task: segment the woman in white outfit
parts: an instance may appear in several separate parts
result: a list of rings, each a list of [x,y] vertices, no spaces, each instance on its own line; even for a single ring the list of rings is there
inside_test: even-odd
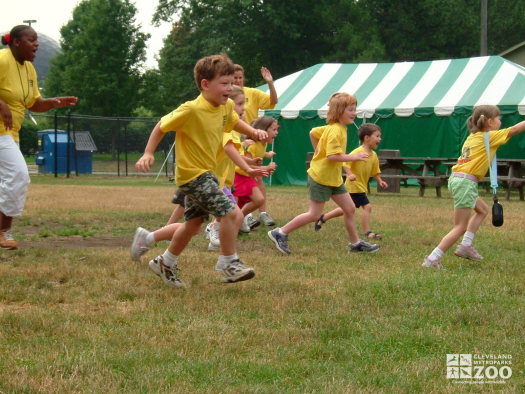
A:
[[[54,108],[70,107],[76,104],[77,98],[72,96],[51,98],[45,99],[41,97],[37,83],[37,75],[32,62],[35,58],[39,43],[36,32],[29,26],[23,25],[18,25],[2,37],[2,44],[10,46],[0,50],[0,248],[9,249],[17,249],[18,245],[10,233],[13,217],[21,216],[25,203],[28,186],[30,179],[24,158],[19,148],[19,131],[23,122],[26,108],[34,112],[44,112]]]

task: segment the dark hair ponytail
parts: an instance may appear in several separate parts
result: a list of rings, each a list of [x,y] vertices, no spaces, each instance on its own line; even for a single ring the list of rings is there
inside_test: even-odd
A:
[[[14,39],[20,39],[23,35],[24,31],[28,29],[32,29],[30,26],[26,25],[17,25],[11,29],[10,33],[5,33],[7,34],[3,35],[1,40],[3,45],[6,45],[11,46],[12,43]]]

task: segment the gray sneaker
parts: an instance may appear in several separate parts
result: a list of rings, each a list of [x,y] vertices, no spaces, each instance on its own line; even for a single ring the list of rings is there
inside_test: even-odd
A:
[[[242,233],[250,233],[250,225],[249,227],[247,217],[244,217],[239,230]]]
[[[291,252],[288,247],[288,235],[283,235],[279,233],[280,228],[276,228],[268,232],[268,235],[270,239],[274,242],[276,246],[279,251],[285,254],[290,254]]]
[[[170,267],[164,264],[162,255],[159,255],[150,261],[149,264],[150,269],[157,275],[160,276],[164,283],[172,287],[177,288],[185,287],[184,283],[178,279],[177,274],[178,269],[177,265]]]
[[[442,269],[443,267],[439,260],[431,260],[427,255],[421,265],[421,266],[425,268],[431,268]]]
[[[141,256],[147,252],[149,248],[146,242],[146,238],[149,233],[150,232],[141,227],[137,227],[132,243],[130,251],[130,256],[133,261],[140,261]]]
[[[257,219],[251,214],[249,214],[246,216],[246,220],[250,230],[252,230],[259,226],[261,222]]]
[[[259,217],[259,220],[263,222],[264,225],[269,226],[275,226],[276,223],[275,222],[271,216],[266,212],[262,212]]]
[[[459,244],[456,249],[455,253],[454,254],[459,257],[476,261],[480,261],[484,258],[475,250],[473,246],[464,246],[466,245]]]
[[[380,246],[376,244],[371,244],[365,241],[361,240],[360,240],[358,244],[356,245],[349,244],[349,251],[352,252],[364,252],[373,253],[377,252],[380,248]]]
[[[216,265],[215,270],[222,273],[224,277],[223,280],[227,283],[232,283],[252,279],[255,275],[253,268],[248,267],[239,259],[235,259],[227,263],[222,263],[222,264],[218,261]]]

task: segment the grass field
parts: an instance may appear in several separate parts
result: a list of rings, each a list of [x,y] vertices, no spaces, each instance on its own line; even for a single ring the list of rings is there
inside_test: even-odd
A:
[[[129,260],[129,245],[136,227],[157,228],[169,218],[173,185],[140,178],[90,177],[57,178],[41,175],[33,177],[24,217],[17,221],[14,234],[22,242],[19,251],[0,251],[0,393],[138,392],[263,393],[490,392],[523,392],[525,385],[524,247],[523,236],[525,204],[514,195],[505,207],[505,225],[498,229],[485,222],[474,242],[485,259],[480,263],[458,259],[450,250],[443,261],[446,269],[439,271],[419,268],[422,261],[452,225],[452,201],[446,190],[440,200],[429,190],[424,198],[417,197],[417,188],[402,188],[401,194],[370,194],[374,205],[373,229],[382,232],[381,250],[374,255],[350,254],[346,252],[347,239],[340,219],[327,223],[319,233],[310,226],[290,235],[291,256],[285,256],[276,251],[263,228],[239,239],[239,255],[257,271],[255,279],[237,284],[222,284],[214,269],[218,253],[206,251],[207,239],[197,235],[180,259],[181,277],[188,287],[182,291],[169,288],[147,269],[147,260],[164,251],[166,244],[157,245],[139,264]],[[446,354],[512,355],[512,376],[497,383],[461,384],[447,378]],[[307,208],[307,195],[304,187],[273,187],[269,189],[269,209],[280,225]]]

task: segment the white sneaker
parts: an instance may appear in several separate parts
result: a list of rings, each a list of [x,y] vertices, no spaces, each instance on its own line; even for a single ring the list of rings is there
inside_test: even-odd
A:
[[[219,228],[220,224],[219,222],[215,222],[214,226],[212,226],[209,232],[209,236],[210,244],[212,244],[218,248],[213,250],[218,250],[219,245],[220,247]]]
[[[174,266],[170,267],[164,264],[162,255],[160,255],[150,261],[149,264],[150,269],[157,275],[160,276],[164,283],[172,287],[176,288],[180,288],[185,287],[184,283],[177,277],[178,268],[176,264]]]
[[[431,260],[427,255],[421,265],[421,266],[425,268],[431,268],[442,269],[443,267],[439,260]]]
[[[250,233],[250,227],[248,223],[247,217],[244,217],[240,227],[239,231],[243,233]]]
[[[209,242],[207,249],[209,251],[218,251],[220,250],[220,246],[216,245],[215,245],[211,242]]]
[[[211,222],[207,224],[205,230],[205,235],[206,239],[209,239],[209,235],[213,226],[213,222]]]
[[[262,212],[259,217],[260,221],[261,221],[267,226],[275,226],[276,223],[275,222],[273,218],[266,212]]]
[[[130,251],[131,259],[134,261],[140,261],[141,256],[146,253],[150,249],[146,242],[146,238],[150,232],[139,226],[136,230],[132,243]]]
[[[251,231],[260,225],[260,221],[257,219],[250,213],[251,214],[246,215],[246,221]]]
[[[224,277],[223,280],[228,283],[232,283],[240,281],[248,280],[254,277],[255,275],[253,268],[247,267],[240,259],[236,259],[227,263],[223,263],[217,262],[215,270],[222,273]]]

